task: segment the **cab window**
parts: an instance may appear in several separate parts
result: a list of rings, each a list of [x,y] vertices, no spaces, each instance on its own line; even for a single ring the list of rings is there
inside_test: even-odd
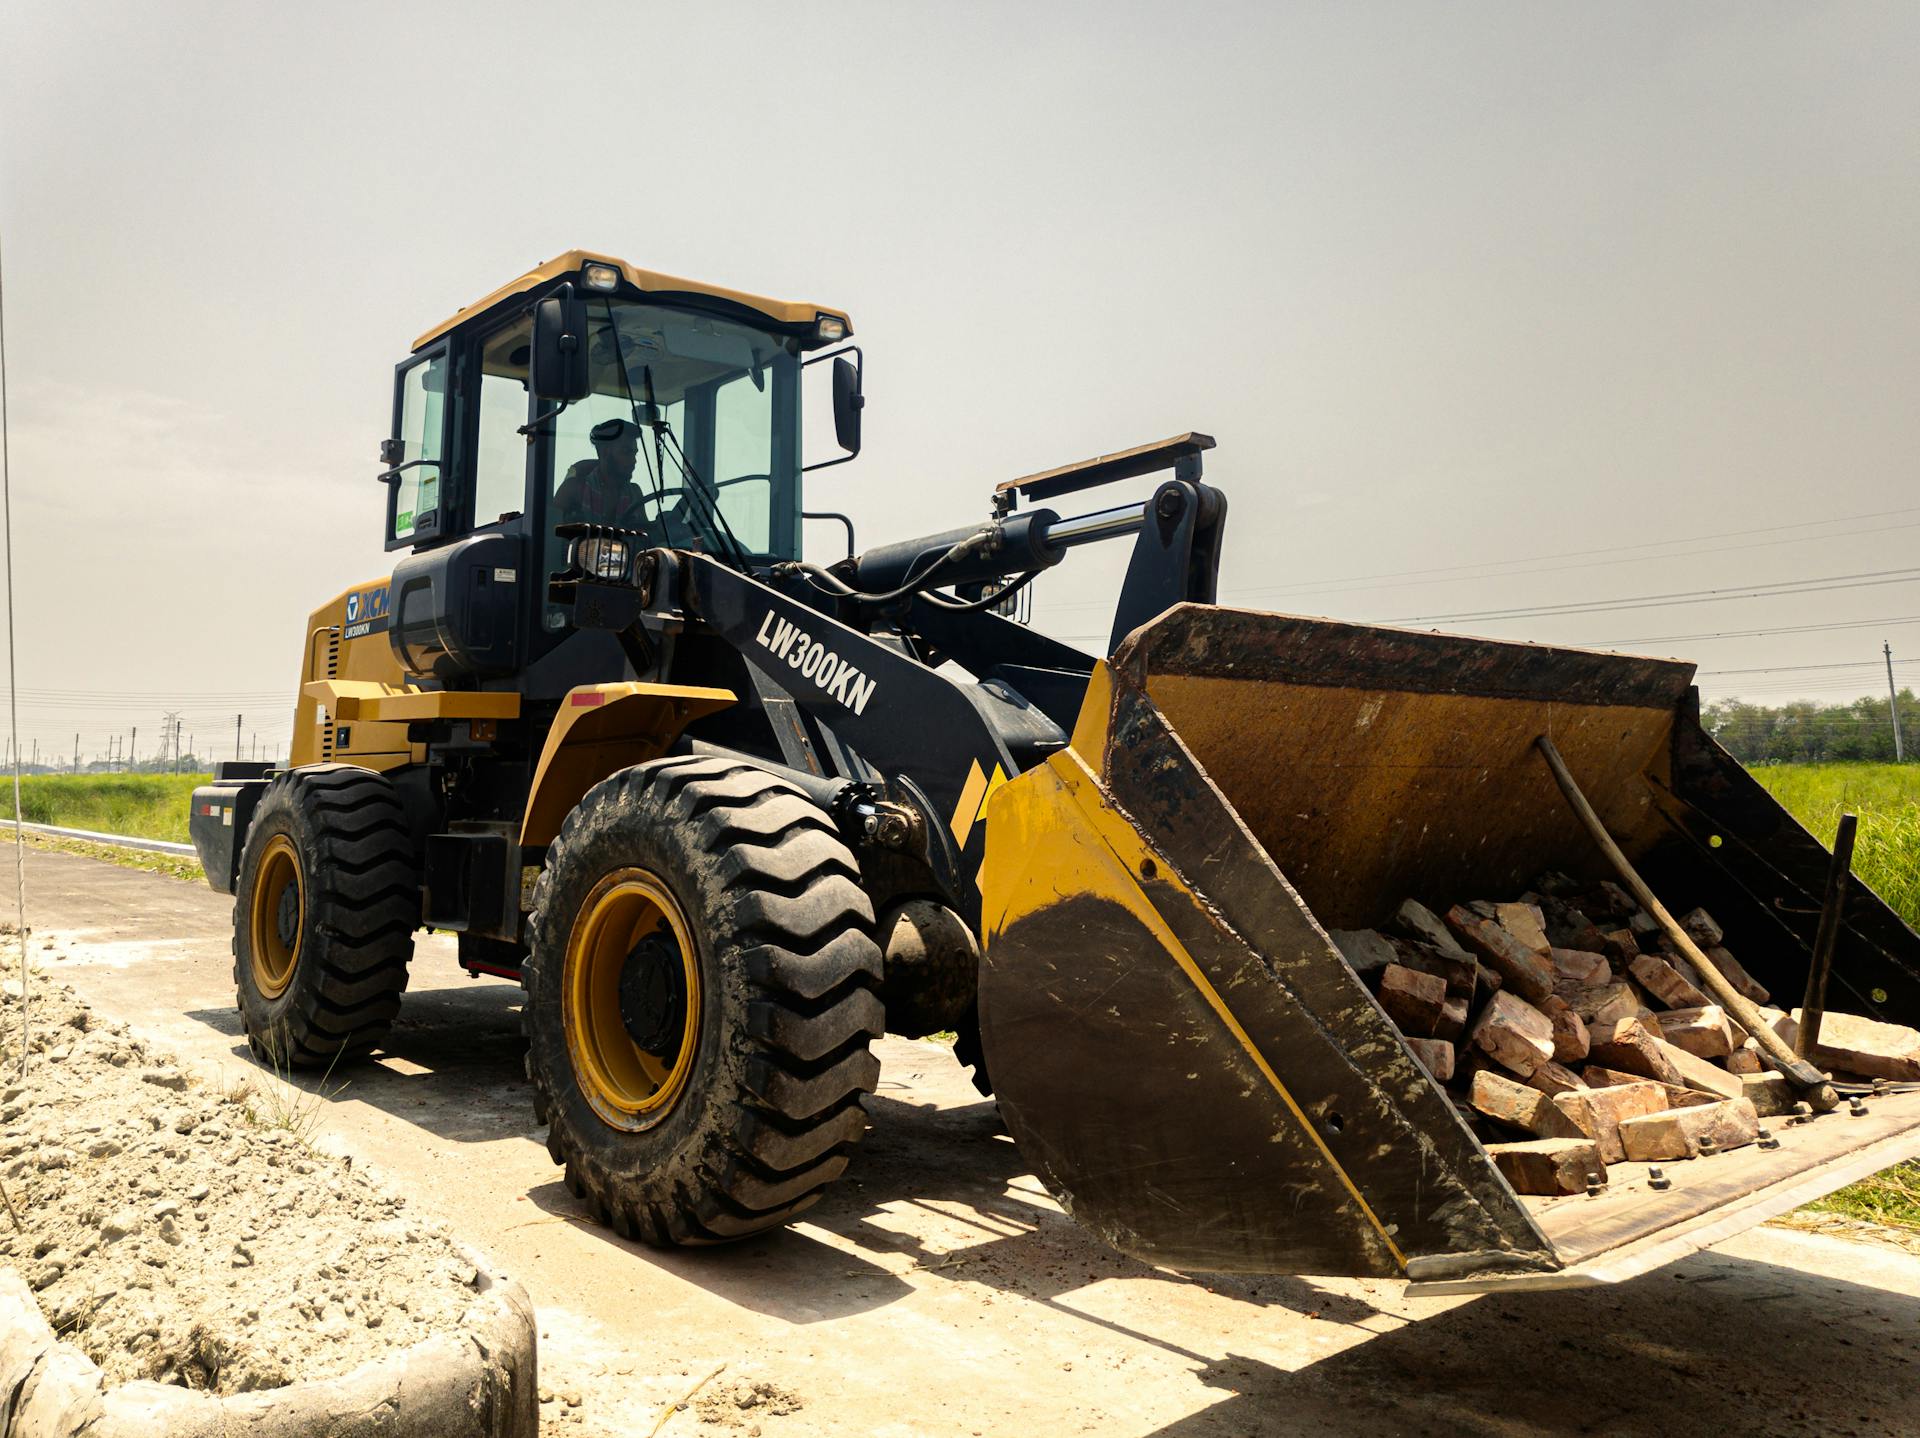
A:
[[[395,436],[400,442],[397,474],[391,484],[388,536],[391,543],[438,532],[446,432],[447,358],[444,350],[427,359],[414,363],[403,375],[397,408]]]
[[[507,515],[524,511],[528,444],[521,431],[528,418],[528,364],[531,340],[531,318],[526,318],[482,339],[472,523],[476,528],[494,524]]]
[[[713,456],[711,471],[721,497],[721,505],[734,534],[747,549],[759,555],[770,551],[774,461],[772,416],[775,386],[764,369],[757,387],[751,375],[743,375],[719,384],[713,392]]]

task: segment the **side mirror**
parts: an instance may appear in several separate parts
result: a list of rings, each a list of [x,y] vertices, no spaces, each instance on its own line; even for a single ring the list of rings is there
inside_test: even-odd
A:
[[[529,379],[535,395],[542,400],[569,402],[585,398],[590,388],[587,341],[587,305],[569,282],[536,304]]]
[[[804,473],[848,462],[858,455],[862,444],[863,382],[864,357],[858,346],[848,345],[841,349],[802,360],[803,368],[832,360],[830,385],[834,434],[842,455],[801,466]]]
[[[835,359],[832,372],[832,396],[835,433],[837,442],[850,458],[858,454],[861,447],[861,429],[864,404],[859,369],[851,358],[843,355]]]

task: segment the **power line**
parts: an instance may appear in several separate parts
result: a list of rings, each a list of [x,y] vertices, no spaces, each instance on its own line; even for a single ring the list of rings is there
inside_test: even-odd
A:
[[[1771,636],[1775,635],[1834,631],[1920,623],[1920,615],[1913,615],[1838,622],[1827,624],[1772,627],[1738,631],[1581,641],[1587,647],[1607,647],[1674,642],[1703,642],[1715,640]]]
[[[1697,555],[1737,551],[1883,533],[1920,526],[1920,521],[1743,544],[1674,551],[1671,546],[1919,513],[1920,505],[1747,529],[1546,554],[1532,553],[1509,560],[1483,560],[1460,564],[1354,576],[1332,576],[1322,579],[1297,581],[1283,585],[1236,588],[1230,592],[1233,599],[1258,596],[1304,597],[1372,589],[1419,587],[1426,584],[1487,580],[1651,560],[1691,558]],[[1549,562],[1598,555],[1629,555],[1642,550],[1670,551],[1640,555],[1639,560],[1615,558],[1574,565]],[[1055,612],[1102,607],[1100,601],[1078,601],[1049,606]],[[1517,565],[1533,565],[1538,567],[1512,568]]]
[[[1502,620],[1664,607],[1755,598],[1792,596],[1908,582],[1920,579],[1920,568],[1873,571],[1771,583],[1744,590],[1710,589],[1635,596],[1609,600],[1493,610],[1407,616],[1385,622],[1394,624]]]
[[[1877,670],[1881,667],[1880,661],[1867,660],[1833,663],[1779,666],[1756,668],[1712,670],[1699,671],[1701,677],[1734,674],[1759,674],[1824,670],[1871,668]],[[1920,664],[1920,659],[1891,661],[1897,665]]]
[[[1907,523],[1774,540],[1573,563],[1539,563],[1533,568],[1509,568],[1499,572],[1447,574],[1436,571],[1410,571],[1414,574],[1432,574],[1437,577],[1408,579],[1393,583],[1378,583],[1339,581],[1332,586],[1311,582],[1296,585],[1237,589],[1235,595],[1270,595],[1301,597],[1368,590],[1420,587],[1430,584],[1490,580],[1654,560],[1692,558],[1700,555],[1732,552],[1842,538],[1877,535],[1920,526],[1920,520]],[[1501,564],[1513,565],[1549,560],[1555,556],[1531,556],[1510,561],[1488,561],[1478,566],[1459,566],[1455,568],[1488,568]],[[1622,551],[1636,546],[1621,546]]]

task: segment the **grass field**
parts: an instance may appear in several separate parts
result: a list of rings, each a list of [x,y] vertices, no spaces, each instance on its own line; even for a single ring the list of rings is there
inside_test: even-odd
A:
[[[1920,928],[1920,765],[1859,764],[1771,765],[1750,772],[1823,843],[1831,843],[1841,813],[1851,811],[1859,817],[1853,870],[1908,923]],[[1910,1162],[1809,1205],[1814,1209],[1877,1222],[1920,1229],[1920,1162]]]
[[[25,821],[136,837],[181,842],[189,841],[187,819],[191,789],[210,780],[207,774],[119,774],[89,775],[33,775],[22,778],[22,814]]]
[[[1908,922],[1920,928],[1920,765],[1826,764],[1765,766],[1751,772],[1823,843],[1830,843],[1842,811],[1860,816],[1854,870]],[[23,810],[28,821],[142,837],[186,841],[189,793],[206,775],[116,775],[88,776],[42,775],[23,780]],[[1920,1163],[1909,1163],[1809,1205],[1817,1210],[1920,1229]],[[198,864],[127,851],[47,841],[80,852],[198,880]]]
[[[1859,815],[1853,871],[1911,925],[1920,928],[1920,764],[1822,764],[1766,766],[1750,772],[1823,843],[1831,845],[1840,815],[1848,810]]]

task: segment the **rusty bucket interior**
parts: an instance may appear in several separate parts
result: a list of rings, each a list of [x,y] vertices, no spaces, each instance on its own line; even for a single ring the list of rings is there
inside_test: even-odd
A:
[[[987,807],[980,1023],[997,1095],[1013,1136],[1062,1204],[1122,1250],[1175,1268],[1396,1276],[1457,1288],[1499,1283],[1555,1287],[1622,1277],[1790,1207],[1920,1149],[1920,1093],[1883,1095],[1864,1118],[1825,1117],[1783,1133],[1780,1148],[1724,1154],[1656,1191],[1636,1165],[1618,1167],[1599,1198],[1521,1198],[1505,1183],[1450,1098],[1419,1065],[1326,931],[1381,927],[1406,898],[1432,906],[1520,896],[1546,870],[1590,880],[1614,876],[1534,745],[1550,736],[1612,836],[1669,906],[1709,908],[1750,972],[1791,1007],[1804,985],[1829,855],[1702,731],[1689,664],[1183,604],[1135,632],[1096,673],[1069,748],[999,789]],[[1835,958],[1829,1006],[1900,1024],[1920,1022],[1920,939],[1869,892],[1856,887]]]

